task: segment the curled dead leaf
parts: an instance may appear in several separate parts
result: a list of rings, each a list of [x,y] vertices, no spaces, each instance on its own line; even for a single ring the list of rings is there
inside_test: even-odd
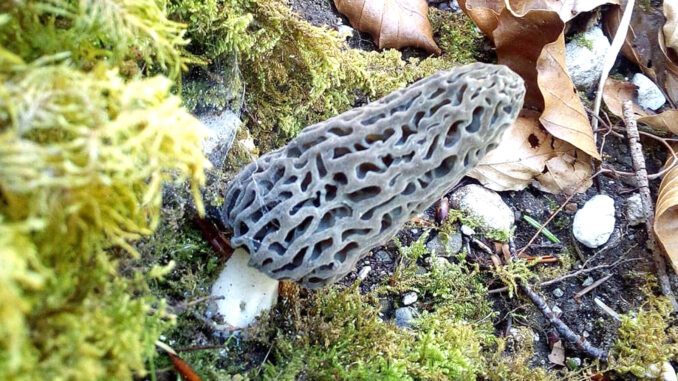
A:
[[[538,113],[525,110],[510,129],[505,133],[498,147],[487,154],[479,164],[470,172],[468,176],[478,179],[484,186],[497,191],[514,190],[520,190],[532,184],[541,189],[551,193],[582,191],[590,187],[590,181],[582,181],[591,176],[590,164],[583,162],[590,158],[570,145],[551,136],[540,124],[538,118]],[[582,157],[579,161],[572,162],[572,157]],[[551,170],[557,171],[549,175]],[[572,163],[569,167],[565,163]]]
[[[664,30],[666,26],[665,21],[666,19],[660,10],[652,7],[644,8],[641,2],[636,2],[629,29],[622,50],[624,56],[639,67],[642,72],[656,83],[665,93],[670,101],[674,103],[678,102],[678,57],[666,48]],[[620,7],[615,7],[606,12],[603,23],[608,36],[614,36],[618,28],[621,17],[621,11]]]
[[[553,346],[551,352],[548,356],[549,361],[553,364],[564,366],[565,364],[565,350],[561,340],[558,340]]]
[[[613,78],[608,78],[605,83],[603,95],[603,100],[608,110],[618,117],[622,119],[622,106],[625,100],[633,100],[633,113],[639,116],[644,116],[648,115],[644,109],[635,102],[636,96],[635,94],[636,90],[636,86],[630,82],[612,79]]]
[[[497,148],[489,152],[469,174],[469,176],[477,179],[486,187],[497,191],[514,190],[521,190],[528,186],[544,169],[545,163],[552,155],[552,150],[550,146],[550,137],[544,129],[540,128],[536,113],[531,113],[534,115],[528,116],[521,115],[516,121],[504,134]]]
[[[536,178],[537,182],[534,184],[537,189],[554,194],[564,193],[569,195],[583,192],[592,185],[592,170],[590,162],[590,157],[584,153],[572,147],[571,153],[564,153],[549,159],[546,163],[546,172]]]
[[[525,80],[527,91],[524,107],[541,111],[540,122],[550,134],[571,144],[594,158],[600,159],[594,140],[591,126],[584,108],[565,69],[565,47],[563,31],[565,24],[560,13],[564,8],[571,13],[575,6],[584,2],[567,2],[571,8],[565,8],[563,1],[547,0],[532,1],[522,0],[507,1],[511,9],[504,7],[504,0],[461,0],[460,5],[482,31],[492,39],[496,46],[499,63],[507,65]]]
[[[655,215],[654,228],[657,238],[669,259],[675,271],[678,272],[678,167],[674,167],[664,177],[660,186],[655,211]]]
[[[635,100],[635,85],[629,82],[611,79],[606,81],[603,99],[607,107],[612,113],[618,117],[622,118],[622,105],[625,100]],[[637,122],[648,126],[658,131],[669,132],[678,135],[678,110],[674,109],[670,109],[658,114],[648,112],[634,102],[633,105],[633,111],[637,117]]]
[[[638,120],[639,123],[645,124],[657,130],[668,132],[678,135],[678,110],[672,109],[659,114],[640,117]]]
[[[666,22],[663,27],[664,40],[667,47],[674,50],[675,53],[678,54],[678,0],[664,0],[663,5],[663,11],[666,18]]]
[[[543,126],[554,136],[575,146],[589,155],[597,159],[601,159],[596,146],[588,116],[575,90],[566,68],[565,61],[565,42],[562,32],[556,41],[545,45],[544,49],[537,62],[538,82],[545,104],[540,120]]]
[[[399,49],[405,47],[415,47],[423,49],[431,53],[440,54],[440,50],[433,39],[431,25],[428,19],[428,4],[426,0],[334,0],[337,10],[348,18],[353,27],[363,32],[370,34],[379,48],[392,48]]]

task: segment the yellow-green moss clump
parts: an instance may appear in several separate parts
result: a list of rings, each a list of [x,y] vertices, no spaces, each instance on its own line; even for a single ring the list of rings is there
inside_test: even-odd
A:
[[[672,309],[670,304],[667,300],[649,295],[649,301],[645,307],[637,312],[636,316],[630,315],[623,316],[617,339],[611,352],[611,368],[623,373],[629,373],[642,378],[646,377],[655,378],[658,374],[652,375],[652,369],[658,372],[664,362],[676,360],[678,353],[678,327],[668,325]]]
[[[174,18],[188,24],[191,43],[189,50],[204,63],[193,70],[192,81],[188,81],[184,93],[187,104],[192,107],[211,106],[224,106],[230,100],[244,92],[249,127],[259,145],[269,149],[299,132],[301,128],[347,110],[353,106],[359,93],[370,99],[380,97],[415,80],[455,64],[471,61],[480,36],[472,30],[464,16],[434,11],[432,16],[435,33],[439,35],[444,52],[442,56],[404,61],[399,51],[369,52],[350,49],[339,34],[329,29],[316,27],[298,17],[284,0],[170,0],[169,8]],[[243,83],[233,81],[234,75],[240,74]]]
[[[7,380],[63,379],[68,380],[127,379],[144,371],[146,359],[155,354],[154,343],[167,321],[162,301],[150,295],[146,281],[163,275],[168,268],[120,269],[119,262],[136,255],[131,242],[151,233],[158,222],[163,182],[189,178],[196,196],[208,161],[201,154],[202,129],[196,120],[180,107],[181,100],[169,92],[173,82],[162,76],[146,77],[159,70],[176,75],[182,63],[179,49],[184,43],[181,26],[165,18],[161,4],[154,0],[97,1],[35,1],[0,8],[0,119],[0,301],[0,374]],[[135,68],[121,75],[120,70]]]

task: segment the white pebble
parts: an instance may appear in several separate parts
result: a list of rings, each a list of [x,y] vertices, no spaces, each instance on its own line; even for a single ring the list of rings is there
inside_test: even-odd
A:
[[[418,300],[418,296],[416,292],[408,292],[403,296],[402,301],[403,305],[408,306],[414,303]]]
[[[632,78],[632,82],[637,88],[637,100],[639,105],[645,108],[655,110],[659,109],[666,103],[666,99],[659,88],[651,79],[640,73],[636,73]]]
[[[567,69],[574,84],[578,89],[585,90],[590,90],[597,86],[602,70],[603,61],[606,53],[610,46],[608,39],[603,33],[600,27],[596,26],[580,35],[566,44],[566,55],[565,60]]]
[[[451,196],[450,201],[451,206],[462,211],[467,215],[477,220],[481,229],[487,231],[502,231],[509,232],[513,226],[515,219],[513,212],[496,192],[487,189],[479,185],[473,184],[462,187]],[[462,233],[466,234],[463,230]]]
[[[606,195],[596,195],[589,200],[575,215],[573,223],[573,233],[576,239],[581,243],[590,248],[595,248],[600,246],[608,241],[614,229],[615,223],[615,217],[614,200],[610,197]]]
[[[358,277],[361,281],[365,280],[372,269],[371,266],[364,266],[359,272]]]

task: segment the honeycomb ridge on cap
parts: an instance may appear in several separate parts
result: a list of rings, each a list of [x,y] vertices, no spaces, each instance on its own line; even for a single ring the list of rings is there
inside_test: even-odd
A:
[[[306,128],[284,147],[264,155],[249,165],[229,184],[222,213],[223,222],[233,229],[232,246],[246,246],[251,257],[248,263],[276,279],[292,279],[309,288],[317,288],[334,282],[353,270],[357,262],[372,249],[389,241],[410,218],[422,212],[450,189],[490,150],[496,147],[504,131],[514,122],[522,105],[525,91],[522,79],[505,66],[475,63],[435,74],[381,99]]]

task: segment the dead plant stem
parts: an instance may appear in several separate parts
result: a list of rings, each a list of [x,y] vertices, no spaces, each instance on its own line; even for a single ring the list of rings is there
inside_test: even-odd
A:
[[[647,245],[651,252],[657,271],[657,276],[663,295],[668,298],[672,305],[674,311],[678,311],[678,303],[672,291],[669,278],[667,272],[665,259],[659,249],[654,232],[654,214],[652,197],[650,193],[648,177],[644,158],[640,141],[640,135],[637,126],[636,118],[632,110],[632,100],[626,100],[623,104],[623,118],[625,123],[633,165],[646,219],[646,226],[648,237]]]

